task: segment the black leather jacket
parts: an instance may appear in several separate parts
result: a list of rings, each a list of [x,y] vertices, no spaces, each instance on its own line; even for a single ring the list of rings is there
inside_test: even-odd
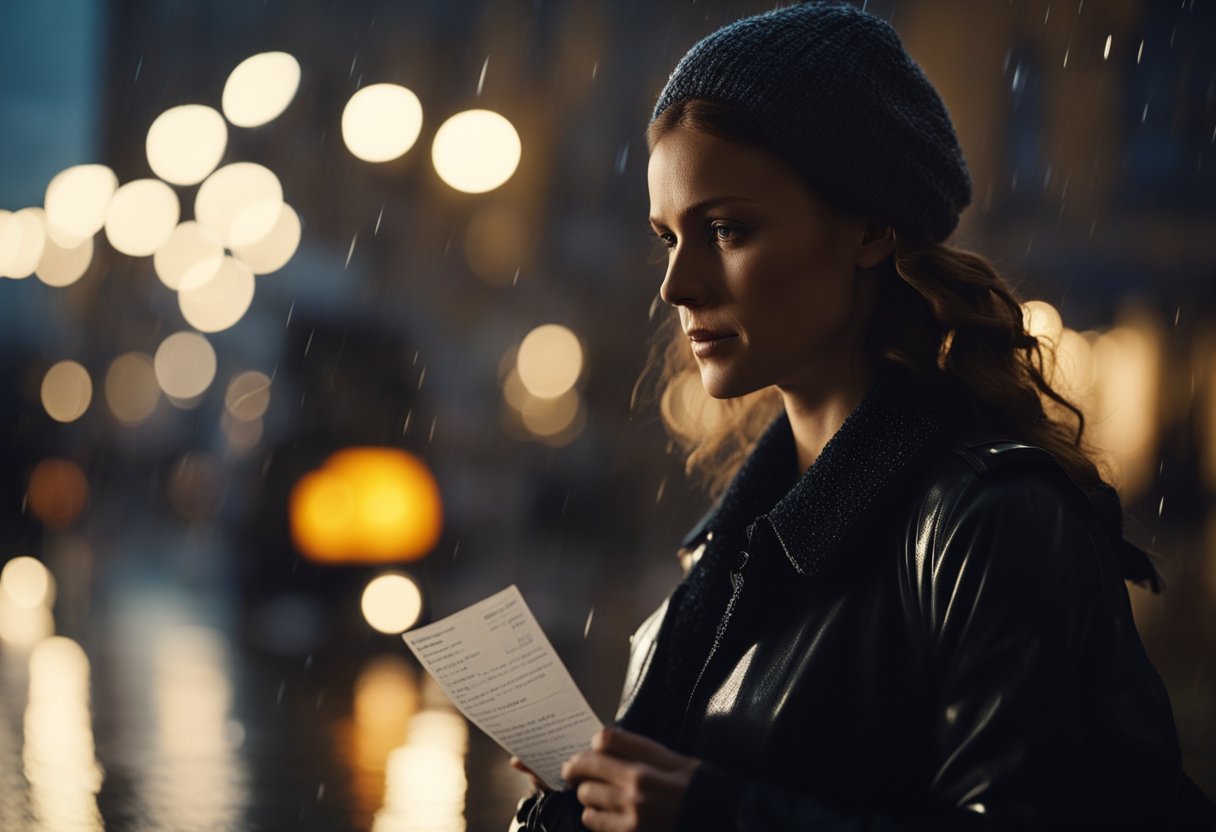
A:
[[[1110,487],[1083,493],[1046,452],[952,420],[939,401],[874,389],[803,477],[795,476],[793,435],[784,414],[768,429],[715,508],[682,541],[701,556],[689,575],[635,635],[618,723],[703,761],[682,804],[679,830],[925,829],[1172,828],[1184,779],[1169,701],[1136,633],[1123,576],[1155,582],[1155,572],[1142,552],[1123,541],[1118,498]],[[569,791],[523,802],[517,822],[525,829],[578,829],[579,806]]]

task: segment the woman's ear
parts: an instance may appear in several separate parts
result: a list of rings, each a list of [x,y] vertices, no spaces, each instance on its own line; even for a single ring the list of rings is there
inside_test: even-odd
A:
[[[895,252],[895,238],[891,226],[867,220],[865,232],[856,262],[857,267],[863,269],[873,268]]]

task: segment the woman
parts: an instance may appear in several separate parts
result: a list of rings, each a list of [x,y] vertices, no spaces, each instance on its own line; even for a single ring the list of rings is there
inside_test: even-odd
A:
[[[539,793],[521,803],[516,829],[679,830],[1170,828],[1185,785],[1168,698],[1137,637],[1122,576],[1157,582],[1146,556],[1122,540],[1120,506],[1080,443],[1084,417],[1046,378],[1039,343],[1024,330],[1019,304],[984,259],[943,245],[970,199],[970,179],[947,110],[888,24],[849,6],[805,4],[738,21],[700,41],[679,63],[659,98],[649,130],[651,223],[669,252],[660,298],[676,310],[677,337],[662,358],[663,416],[720,499],[683,541],[688,576],[633,638],[628,682],[616,722],[562,770],[572,790]],[[691,371],[721,410],[694,430],[676,419]]]

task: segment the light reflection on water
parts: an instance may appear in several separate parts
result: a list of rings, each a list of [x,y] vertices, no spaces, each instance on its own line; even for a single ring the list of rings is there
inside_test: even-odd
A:
[[[117,763],[134,776],[128,811],[146,821],[146,828],[182,830],[236,830],[244,828],[249,801],[247,765],[239,753],[245,731],[233,718],[233,663],[227,638],[220,630],[198,624],[215,620],[177,593],[153,590],[131,592],[114,605],[111,643],[122,646],[108,655],[107,677],[113,699],[122,703],[122,713],[106,743]]]
[[[468,725],[427,676],[420,692],[415,669],[401,657],[392,655],[375,658],[364,668],[355,684],[354,706],[345,745],[354,780],[352,790],[361,816],[370,819],[372,832],[464,832],[467,784],[465,766],[468,749]]]
[[[96,799],[102,780],[102,772],[95,759],[89,700],[89,661],[79,645],[67,638],[51,637],[40,642],[29,655],[29,693],[24,720],[23,770],[29,785],[29,799],[34,829],[61,832],[85,832],[104,829]]]
[[[198,829],[230,829],[236,826],[247,804],[243,766],[233,749],[244,733],[231,718],[232,690],[230,679],[231,669],[220,634],[207,628],[182,626],[165,631],[156,639],[152,680],[158,741],[154,768],[161,776],[149,779],[149,800],[167,817],[186,817]]]
[[[465,772],[468,732],[464,718],[450,708],[440,705],[422,710],[410,721],[405,744],[391,753],[388,760],[384,806],[374,819],[372,832],[463,832],[466,828],[464,814],[467,783]]]

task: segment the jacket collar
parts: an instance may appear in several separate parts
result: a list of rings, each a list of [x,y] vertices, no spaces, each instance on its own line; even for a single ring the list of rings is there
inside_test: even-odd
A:
[[[801,477],[797,477],[796,448],[788,416],[783,409],[761,436],[717,503],[680,542],[688,548],[711,536],[731,538],[746,533],[749,542],[760,518],[768,520],[793,568],[804,577],[820,576],[830,565],[852,525],[896,477],[946,425],[945,409],[940,398],[927,396],[891,382],[876,382],[825,447],[816,461]]]

